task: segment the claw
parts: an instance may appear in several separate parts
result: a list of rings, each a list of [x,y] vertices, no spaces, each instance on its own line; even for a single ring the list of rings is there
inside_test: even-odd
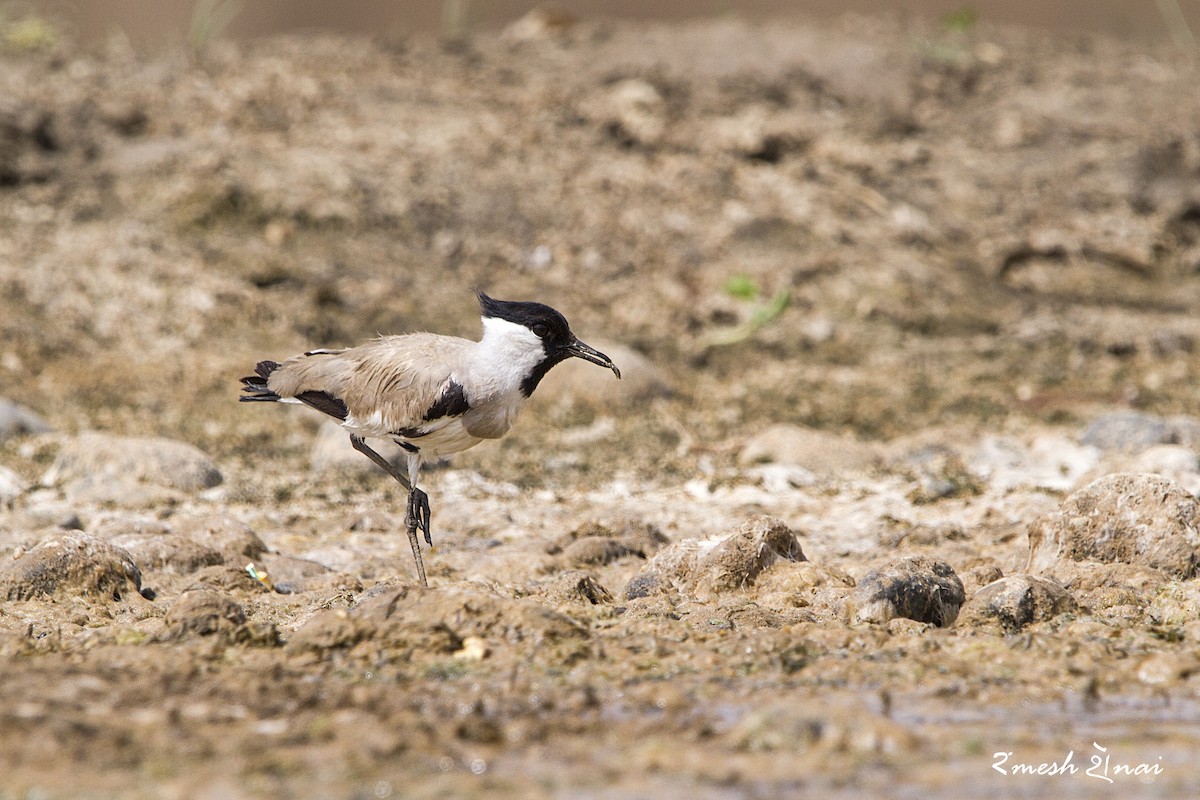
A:
[[[409,495],[406,513],[406,525],[411,525],[422,531],[427,544],[432,546],[430,527],[431,519],[431,509],[427,495],[424,491],[414,488]]]

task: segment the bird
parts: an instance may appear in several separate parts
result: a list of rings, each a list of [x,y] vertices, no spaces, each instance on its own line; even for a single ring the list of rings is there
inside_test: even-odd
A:
[[[609,357],[576,338],[563,314],[540,302],[497,300],[477,291],[483,331],[479,341],[427,332],[380,336],[350,349],[313,349],[283,361],[259,360],[252,375],[241,378],[241,402],[280,402],[306,405],[337,420],[348,433],[352,446],[408,490],[405,525],[422,587],[428,587],[417,531],[432,545],[429,496],[417,486],[422,466],[507,434],[537,386],[551,368],[572,357],[608,368],[620,379],[620,371]],[[405,452],[407,475],[366,443],[373,439],[391,440]]]

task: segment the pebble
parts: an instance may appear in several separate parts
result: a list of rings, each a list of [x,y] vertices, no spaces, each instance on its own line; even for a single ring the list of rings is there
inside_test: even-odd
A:
[[[1153,599],[1147,610],[1147,615],[1153,624],[1166,626],[1181,626],[1200,621],[1200,586],[1197,581],[1188,581],[1184,582],[1172,581],[1161,587]]]
[[[184,442],[162,438],[128,437],[96,432],[85,432],[66,442],[60,450],[55,461],[42,478],[42,484],[47,486],[82,481],[91,487],[101,483],[127,485],[133,481],[189,492],[210,488],[222,482],[222,476],[212,460],[197,448]]]
[[[267,551],[267,546],[249,525],[232,517],[220,515],[213,515],[196,518],[186,518],[172,523],[174,530],[202,546],[213,549],[220,553],[226,564],[240,568],[244,566],[246,561],[261,558]]]
[[[582,110],[586,116],[599,123],[622,143],[653,147],[662,142],[666,129],[666,104],[663,97],[653,85],[641,79],[630,78],[619,81],[584,101]]]
[[[1098,448],[1088,445],[1081,445],[1064,436],[1053,434],[1039,434],[1027,444],[1013,437],[985,435],[967,459],[969,469],[995,491],[1007,491],[1020,488],[1030,488],[1066,491],[1075,488],[1079,481],[1100,462],[1102,453]]]
[[[587,626],[530,598],[512,599],[478,586],[435,587],[424,591],[406,586],[372,593],[352,610],[353,636],[404,651],[450,655],[462,650],[466,641],[473,636],[485,640],[493,648],[508,647],[521,648],[527,657],[544,658],[559,665],[568,664],[593,653]],[[315,619],[296,633],[298,637],[311,643],[321,638],[304,630],[317,623]]]
[[[49,538],[0,567],[0,595],[11,601],[58,596],[64,594],[110,600],[121,600],[133,595],[152,596],[150,589],[143,590],[141,572],[128,553],[95,536],[72,532]]]
[[[963,608],[958,621],[958,626],[998,624],[1005,633],[1015,633],[1033,623],[1048,620],[1060,614],[1076,611],[1079,607],[1070,592],[1054,581],[1031,575],[1018,574],[1001,578],[982,587],[969,598]]]
[[[1155,475],[1119,473],[1100,478],[1067,497],[1056,510],[1037,518],[1029,527],[1030,555],[1026,571],[1036,574],[1048,572],[1064,561],[1082,561],[1117,562],[1147,566],[1181,579],[1193,578],[1200,562],[1200,502],[1172,480]]]
[[[16,436],[30,434],[45,433],[52,432],[52,428],[40,415],[28,408],[5,398],[0,398],[0,442]]]
[[[892,619],[900,617],[945,627],[954,623],[965,600],[962,582],[949,564],[922,556],[914,556],[900,559],[870,573],[858,582],[854,597],[856,622],[886,623]]]
[[[171,532],[155,533],[129,532],[115,535],[108,539],[111,544],[124,550],[145,570],[160,570],[177,574],[189,574],[208,566],[223,564],[224,560],[221,553],[197,543],[187,537]]]
[[[768,463],[800,466],[818,475],[825,475],[869,471],[880,465],[882,457],[876,448],[847,437],[786,423],[770,425],[748,440],[739,454],[739,462],[744,465]]]
[[[1179,681],[1200,670],[1200,660],[1194,656],[1167,652],[1159,652],[1146,657],[1139,665],[1137,671],[1137,679],[1146,685],[1157,686],[1169,685]]]
[[[10,504],[24,493],[28,487],[27,483],[16,473],[6,467],[0,466],[0,507],[6,506]]]
[[[165,615],[164,639],[182,639],[219,634],[233,638],[237,632],[247,621],[246,611],[239,603],[217,592],[204,589],[193,589],[183,593]]]
[[[1090,424],[1080,438],[1083,444],[1097,447],[1105,451],[1113,451],[1134,454],[1158,444],[1193,444],[1200,432],[1200,422],[1190,417],[1165,418],[1136,411],[1117,411],[1100,416]]]
[[[613,595],[589,573],[578,570],[567,570],[556,575],[549,581],[538,587],[537,592],[545,600],[552,604],[577,604],[590,605],[611,604]]]
[[[702,600],[748,588],[765,571],[778,562],[807,560],[795,533],[783,522],[767,516],[754,516],[731,534],[707,539],[688,539],[670,546],[655,555],[639,575],[634,577],[626,587],[625,596],[629,598],[642,597],[672,588],[684,594]]]

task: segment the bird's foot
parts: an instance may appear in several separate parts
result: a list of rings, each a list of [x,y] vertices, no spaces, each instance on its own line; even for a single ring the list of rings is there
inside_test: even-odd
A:
[[[418,529],[423,532],[426,543],[432,547],[430,528],[431,512],[428,496],[425,492],[417,488],[413,488],[409,493],[405,519],[406,526],[412,529]]]

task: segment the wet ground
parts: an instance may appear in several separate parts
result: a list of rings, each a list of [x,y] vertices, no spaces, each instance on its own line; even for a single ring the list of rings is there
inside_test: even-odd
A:
[[[147,57],[115,39],[94,50],[8,36],[0,77],[0,395],[21,405],[0,411],[0,797],[778,797],[820,792],[833,796],[1195,796],[1200,702],[1197,345],[1200,328],[1200,140],[1196,64],[1173,49],[971,25],[915,27],[850,16],[833,23],[622,25],[544,19],[451,46],[429,39],[288,37]],[[475,287],[501,298],[539,299],[561,309],[584,340],[614,356],[626,379],[581,362],[555,369],[514,431],[427,473],[436,547],[425,555],[431,589],[416,588],[399,490],[305,409],[236,404],[237,381],[256,361],[413,329],[476,335]]]

